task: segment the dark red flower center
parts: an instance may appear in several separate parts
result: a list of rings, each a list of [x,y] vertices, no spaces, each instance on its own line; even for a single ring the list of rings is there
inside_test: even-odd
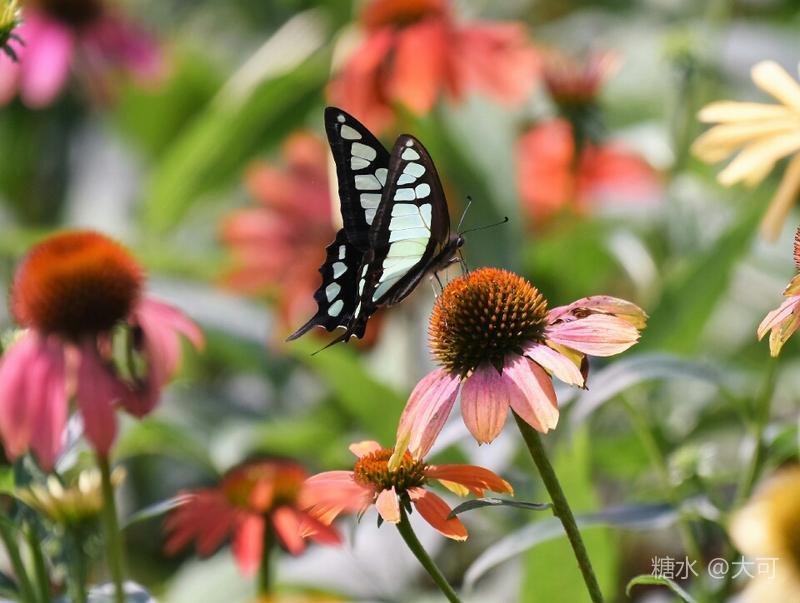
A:
[[[367,29],[375,29],[387,26],[403,27],[419,21],[429,17],[442,16],[447,12],[446,2],[442,0],[373,0],[364,10],[362,14],[362,21]]]
[[[266,513],[278,507],[287,505],[291,506],[295,505],[307,473],[303,467],[293,462],[276,460],[267,460],[247,463],[230,470],[222,482],[222,489],[232,505],[258,513]]]
[[[426,466],[423,461],[414,459],[409,452],[405,452],[397,469],[391,471],[388,466],[388,462],[393,453],[393,449],[385,448],[363,456],[357,462],[354,469],[354,480],[360,484],[374,487],[378,490],[387,490],[393,488],[399,493],[404,492],[411,488],[422,486],[426,480],[424,473]]]
[[[88,25],[94,23],[102,16],[104,7],[102,0],[34,0],[30,3],[52,17],[72,27],[79,27]]]
[[[143,282],[143,273],[136,261],[124,247],[103,235],[88,231],[71,231],[52,236],[32,248],[17,269],[12,290],[12,310],[19,324],[49,334],[56,334],[73,341],[110,330],[129,315],[139,297]]]
[[[524,344],[541,339],[547,318],[547,302],[538,290],[525,279],[508,271],[492,268],[482,268],[455,279],[448,284],[435,303],[430,321],[429,331],[432,351],[439,362],[452,372],[465,375],[487,361],[500,370],[503,366],[506,355],[510,353],[520,353]]]

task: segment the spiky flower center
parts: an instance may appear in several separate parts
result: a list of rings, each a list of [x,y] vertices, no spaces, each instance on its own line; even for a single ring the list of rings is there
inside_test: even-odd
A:
[[[362,16],[362,20],[367,28],[374,29],[386,26],[404,27],[429,17],[443,15],[446,11],[446,4],[441,0],[376,0],[367,6]]]
[[[89,25],[99,20],[103,13],[103,2],[100,0],[34,0],[30,3],[36,7],[45,12],[52,17],[72,27],[80,27]]]
[[[33,247],[17,269],[12,292],[13,313],[20,324],[48,334],[52,333],[74,341],[108,331],[129,315],[141,292],[143,277],[142,270],[126,249],[105,236],[90,231],[70,231],[53,236]]]
[[[379,491],[394,488],[399,494],[411,488],[422,486],[425,482],[425,477],[424,473],[426,466],[424,462],[413,458],[409,452],[405,452],[397,469],[391,471],[388,466],[388,462],[393,453],[393,449],[385,448],[363,456],[357,462],[354,469],[354,480],[363,485],[375,487]]]
[[[223,481],[222,488],[226,496],[232,505],[260,513],[266,513],[280,506],[291,505],[296,503],[304,480],[308,477],[304,468],[294,462],[275,460],[251,462],[231,470]]]
[[[525,279],[508,271],[492,268],[481,268],[451,281],[436,301],[430,320],[429,332],[432,350],[439,362],[452,372],[465,375],[487,361],[500,370],[508,353],[520,353],[525,344],[542,338],[547,318],[547,302],[538,290]]]

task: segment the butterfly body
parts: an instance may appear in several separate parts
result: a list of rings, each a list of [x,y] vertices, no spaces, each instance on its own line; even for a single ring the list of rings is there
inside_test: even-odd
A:
[[[328,107],[325,114],[328,139],[336,163],[343,227],[328,247],[325,263],[320,267],[323,283],[314,295],[319,310],[309,321],[288,338],[294,340],[318,324],[329,331],[342,326],[346,331],[332,342],[347,341],[351,336],[363,337],[369,317],[381,306],[396,304],[409,295],[427,273],[441,270],[454,261],[463,241],[461,235],[451,235],[447,204],[435,166],[424,146],[411,135],[400,135],[390,152],[357,120],[340,109]]]

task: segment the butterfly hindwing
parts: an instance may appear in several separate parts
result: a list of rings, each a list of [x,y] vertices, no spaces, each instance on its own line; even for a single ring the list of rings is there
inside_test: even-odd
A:
[[[356,293],[356,273],[362,261],[363,253],[351,244],[344,229],[340,229],[335,239],[326,249],[326,259],[319,270],[322,276],[322,284],[314,294],[318,307],[317,313],[304,325],[287,338],[287,342],[296,339],[318,324],[330,332],[340,326],[348,327],[358,301]]]
[[[390,157],[389,153],[371,132],[356,119],[344,111],[335,107],[328,107],[325,111],[325,121],[327,136],[336,166],[342,217],[344,226],[349,242],[364,253],[369,249],[369,232],[381,202],[387,177]]]

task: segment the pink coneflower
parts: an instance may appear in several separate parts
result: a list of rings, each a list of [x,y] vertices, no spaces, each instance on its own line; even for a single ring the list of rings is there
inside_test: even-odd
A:
[[[619,56],[612,52],[599,52],[591,54],[584,60],[580,60],[556,51],[551,51],[544,55],[542,74],[544,83],[548,93],[555,103],[561,107],[569,107],[584,106],[594,104],[603,86],[619,65]]]
[[[451,281],[436,301],[429,327],[432,351],[441,366],[423,378],[413,391],[399,421],[397,451],[409,449],[414,458],[424,457],[444,425],[460,391],[462,416],[466,426],[479,443],[492,442],[502,430],[509,408],[536,430],[545,433],[556,426],[559,412],[551,375],[569,384],[584,387],[587,370],[586,355],[609,356],[623,352],[636,343],[646,320],[646,314],[633,303],[607,296],[592,296],[548,311],[546,301],[540,292],[525,279],[507,271],[493,268],[481,268]]]
[[[307,480],[301,503],[323,522],[330,524],[340,513],[361,513],[374,504],[383,521],[396,524],[401,521],[401,505],[406,509],[412,505],[429,524],[446,537],[456,540],[466,540],[467,530],[458,518],[449,516],[451,510],[445,501],[425,487],[431,480],[435,480],[461,497],[469,492],[482,497],[485,490],[512,494],[513,490],[509,483],[487,469],[470,465],[427,465],[421,457],[412,457],[407,451],[399,456],[399,462],[395,468],[390,468],[388,462],[394,449],[383,448],[376,441],[364,441],[350,445],[350,449],[358,458],[353,471],[330,471],[315,475]]]
[[[0,52],[0,104],[8,103],[18,91],[22,100],[28,107],[41,108],[51,104],[65,87],[71,70],[82,76],[93,94],[101,99],[108,98],[110,78],[116,71],[125,70],[143,81],[151,81],[159,76],[162,70],[161,55],[153,39],[101,0],[33,0],[27,4],[23,12],[23,22],[15,32],[24,41],[24,45],[14,40],[8,43],[20,60],[16,63]]]
[[[536,125],[523,134],[517,143],[516,153],[518,186],[524,209],[534,221],[547,219],[563,209],[570,209],[580,214],[587,212],[599,204],[644,201],[658,197],[660,187],[654,169],[641,157],[615,142],[597,144],[585,139],[577,148],[573,126],[565,119],[554,119]]]
[[[62,447],[62,436],[69,409],[69,401],[74,397],[84,422],[85,435],[100,455],[107,456],[116,435],[115,405],[141,418],[155,407],[161,390],[177,369],[181,357],[180,335],[186,336],[197,348],[203,345],[203,337],[197,326],[172,306],[142,295],[144,276],[141,268],[125,248],[101,234],[88,231],[68,231],[51,236],[32,248],[17,269],[11,296],[12,311],[19,324],[27,329],[0,358],[0,436],[9,457],[13,460],[32,448],[43,468],[50,469]],[[119,361],[114,349],[121,340],[126,362]]]
[[[523,100],[538,77],[538,56],[527,41],[524,26],[518,23],[480,21],[461,24],[453,17],[448,0],[374,0],[367,5],[362,14],[361,21],[365,36],[330,87],[332,102],[355,114],[371,128],[381,130],[394,119],[394,106],[398,103],[417,114],[426,114],[443,94],[459,101],[468,91],[477,90],[509,105]]]
[[[783,294],[787,299],[776,309],[768,313],[757,329],[757,334],[759,341],[764,337],[766,333],[771,331],[769,340],[771,357],[775,357],[779,355],[781,349],[790,336],[800,327],[800,274],[796,274],[786,287]],[[796,267],[800,272],[800,227],[795,233],[794,258]]]
[[[216,551],[228,537],[232,537],[233,552],[241,572],[251,576],[259,567],[264,550],[264,543],[273,536],[290,554],[297,555],[305,550],[307,538],[322,544],[338,544],[342,541],[335,530],[319,521],[299,506],[298,500],[303,491],[303,482],[308,476],[304,468],[296,463],[283,460],[265,460],[246,463],[233,469],[226,474],[218,487],[185,492],[189,500],[171,512],[165,524],[170,533],[165,550],[172,555],[193,541],[199,554],[206,557]]]

